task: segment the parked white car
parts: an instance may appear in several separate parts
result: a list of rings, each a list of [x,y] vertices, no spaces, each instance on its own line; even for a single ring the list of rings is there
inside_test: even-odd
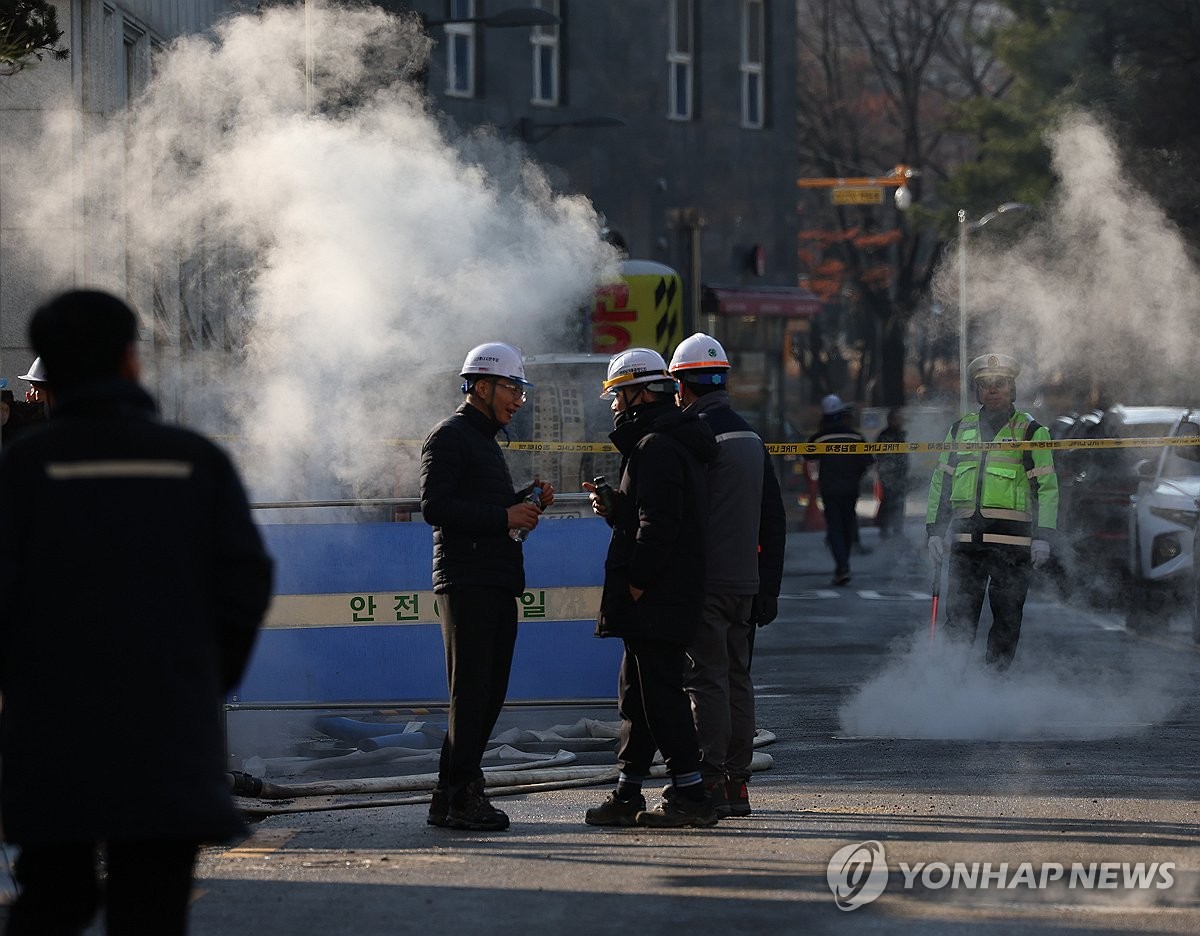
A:
[[[1195,460],[1200,450],[1191,447],[1165,446],[1155,455],[1137,465],[1138,488],[1131,498],[1129,530],[1131,589],[1127,606],[1127,623],[1133,629],[1150,629],[1165,625],[1164,612],[1169,601],[1192,594],[1194,544],[1200,512],[1200,461]],[[1200,443],[1200,411],[1182,410],[1168,436],[1195,436]]]

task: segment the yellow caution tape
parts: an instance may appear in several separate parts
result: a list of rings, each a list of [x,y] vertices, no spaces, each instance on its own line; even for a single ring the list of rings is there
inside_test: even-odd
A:
[[[909,454],[947,451],[1054,450],[1175,447],[1200,446],[1200,439],[1188,436],[1150,438],[1038,440],[1003,442],[949,442],[765,443],[768,453],[775,455],[878,454]],[[522,452],[617,453],[612,443],[583,442],[511,441],[500,443],[503,449]],[[389,440],[394,446],[421,446],[421,440],[397,440]]]
[[[1077,439],[984,442],[910,442],[812,443],[767,443],[767,449],[771,454],[796,455],[848,454],[905,454],[934,452],[1009,451],[1093,449],[1175,447],[1195,447],[1200,445],[1200,439],[1185,436],[1169,438]]]

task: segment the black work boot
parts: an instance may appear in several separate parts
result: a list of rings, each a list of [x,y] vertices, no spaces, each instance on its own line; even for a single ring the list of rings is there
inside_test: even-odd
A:
[[[474,831],[502,831],[509,827],[509,818],[504,812],[492,806],[484,792],[484,780],[479,777],[457,791],[450,799],[445,825],[451,829]]]
[[[714,808],[718,808],[724,797],[724,778],[714,780],[707,778],[703,781],[705,790],[711,799]],[[663,785],[661,794],[664,801],[668,800],[677,795],[677,789],[673,782]]]
[[[427,820],[427,824],[440,827],[446,826],[449,807],[449,794],[446,788],[438,786],[433,791]]]
[[[600,806],[588,809],[585,815],[585,822],[590,825],[599,826],[621,826],[630,827],[635,826],[638,813],[645,810],[646,804],[643,796],[639,794],[627,799],[621,798],[614,790]]]
[[[746,782],[739,779],[727,778],[722,785],[723,794],[722,801],[715,804],[715,811],[719,819],[744,817],[751,815],[751,809]]]
[[[670,798],[664,800],[662,805],[653,810],[643,811],[637,814],[636,820],[637,826],[653,828],[709,827],[716,825],[718,821],[711,796],[706,793],[701,799],[694,799],[676,789]]]

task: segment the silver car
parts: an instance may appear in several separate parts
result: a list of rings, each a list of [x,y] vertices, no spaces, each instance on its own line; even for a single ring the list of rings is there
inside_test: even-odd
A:
[[[1131,591],[1127,605],[1127,624],[1133,629],[1150,629],[1164,627],[1169,603],[1191,593],[1195,534],[1200,513],[1200,462],[1195,459],[1200,452],[1195,446],[1165,446],[1152,457],[1137,464],[1138,486],[1130,500],[1129,523],[1129,564]],[[1169,432],[1169,437],[1193,437],[1200,441],[1200,413],[1184,408]]]

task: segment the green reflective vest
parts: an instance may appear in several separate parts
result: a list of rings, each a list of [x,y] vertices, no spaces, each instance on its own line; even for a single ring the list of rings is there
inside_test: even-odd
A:
[[[1027,546],[1033,538],[1045,539],[1057,528],[1058,488],[1051,449],[1036,449],[1031,452],[1016,450],[943,452],[931,478],[926,521],[931,535],[945,535],[949,523],[954,520],[954,541]],[[981,437],[979,412],[967,414],[949,431],[946,442],[1049,441],[1049,433],[1028,414],[1016,411],[991,440]]]

